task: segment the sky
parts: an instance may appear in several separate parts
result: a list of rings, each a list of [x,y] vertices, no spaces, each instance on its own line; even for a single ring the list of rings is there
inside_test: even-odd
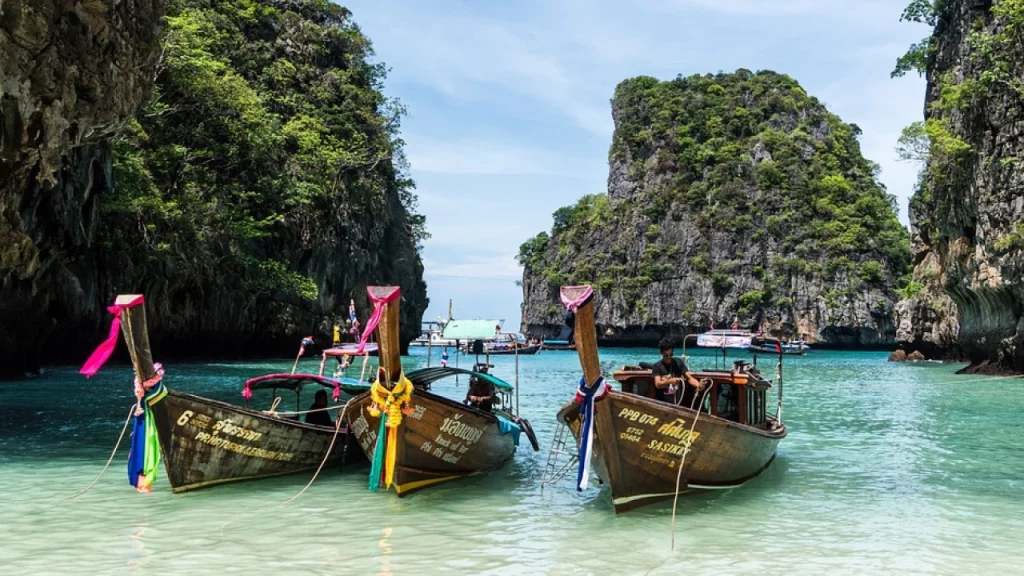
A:
[[[455,318],[504,319],[506,330],[519,328],[522,270],[514,259],[522,242],[551,227],[551,213],[587,194],[607,191],[607,156],[613,130],[609,103],[618,82],[642,74],[666,80],[682,75],[766,69],[790,75],[844,121],[860,125],[862,153],[882,166],[880,180],[899,200],[901,222],[907,224],[907,204],[919,168],[897,159],[894,148],[902,127],[922,118],[925,82],[915,74],[897,79],[889,78],[897,57],[930,32],[925,26],[898,21],[906,0],[634,0],[625,3],[600,0],[433,1],[409,0],[351,0],[343,3],[375,47],[375,60],[390,67],[384,95],[397,98],[409,109],[401,127],[422,213],[432,237],[424,243],[423,257],[430,304],[423,320],[445,316],[451,299]]]

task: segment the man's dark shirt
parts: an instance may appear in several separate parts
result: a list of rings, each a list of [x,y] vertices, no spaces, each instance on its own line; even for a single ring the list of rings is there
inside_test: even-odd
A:
[[[305,415],[305,420],[307,424],[317,425],[330,427],[334,425],[329,412],[325,410],[323,410],[316,412],[310,412]],[[325,407],[319,407],[314,404],[310,408],[310,410],[314,410],[318,408],[327,408]]]
[[[682,359],[673,357],[670,364],[666,366],[663,360],[659,360],[652,369],[652,374],[656,377],[661,376],[678,377],[682,377],[684,373],[688,372],[688,368]],[[668,393],[668,387],[655,389],[655,399],[675,403],[676,398]],[[675,385],[679,389],[686,386],[685,380],[681,385]]]

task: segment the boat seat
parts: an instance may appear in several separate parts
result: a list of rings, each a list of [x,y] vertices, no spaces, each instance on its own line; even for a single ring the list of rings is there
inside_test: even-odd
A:
[[[654,363],[648,362],[639,362],[638,364],[640,368],[647,370],[652,370],[654,367]]]

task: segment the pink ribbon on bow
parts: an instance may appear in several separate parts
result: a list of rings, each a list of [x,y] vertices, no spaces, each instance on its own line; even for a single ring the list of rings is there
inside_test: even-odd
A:
[[[250,387],[250,383],[247,381],[244,386],[242,393],[243,398],[248,401],[252,396],[252,392]]]
[[[567,299],[563,290],[560,296],[562,303],[575,314],[578,310],[579,306],[586,302],[593,294],[593,290],[591,286],[587,285],[579,297],[574,300]]]
[[[376,328],[384,312],[384,304],[397,300],[400,295],[400,289],[397,289],[387,297],[378,299],[373,294],[368,286],[367,291],[369,298],[375,305],[373,313],[369,319],[359,343],[359,347],[354,355],[360,355],[364,353],[365,345]]]
[[[120,328],[120,315],[122,311],[140,304],[144,302],[144,297],[141,294],[134,299],[123,305],[114,305],[106,308],[114,317],[108,337],[105,341],[101,343],[87,360],[80,370],[87,378],[96,374],[112,354],[116,345]]]

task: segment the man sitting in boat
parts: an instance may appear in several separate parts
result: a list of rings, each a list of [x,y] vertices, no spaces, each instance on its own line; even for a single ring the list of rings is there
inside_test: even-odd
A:
[[[334,424],[328,411],[323,409],[328,408],[328,401],[327,392],[321,389],[316,392],[314,398],[314,403],[311,405],[310,410],[317,410],[314,412],[308,412],[305,417],[306,424],[311,424],[330,427]]]
[[[494,386],[489,382],[475,376],[471,376],[466,401],[467,404],[480,410],[488,412],[492,411],[494,398]]]
[[[655,398],[664,401],[689,406],[697,392],[703,388],[703,384],[693,377],[682,358],[674,358],[674,342],[669,338],[663,338],[659,343],[659,349],[662,357],[660,361],[654,364],[652,371],[656,386]],[[682,399],[680,403],[677,390],[683,387]],[[684,380],[690,387],[683,386]]]

